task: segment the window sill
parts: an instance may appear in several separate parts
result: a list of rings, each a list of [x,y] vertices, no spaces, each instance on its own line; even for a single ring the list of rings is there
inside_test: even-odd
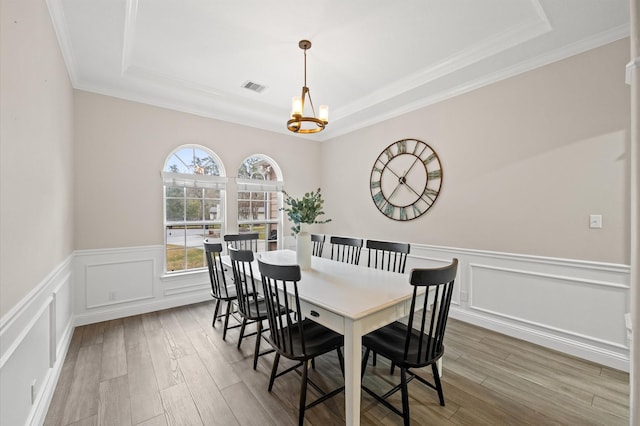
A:
[[[198,278],[202,275],[207,276],[208,272],[206,268],[201,269],[182,272],[164,273],[160,276],[160,280],[169,282],[172,281],[183,280],[186,278]]]

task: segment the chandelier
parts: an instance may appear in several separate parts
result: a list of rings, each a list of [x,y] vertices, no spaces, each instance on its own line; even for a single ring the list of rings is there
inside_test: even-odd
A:
[[[317,118],[306,79],[306,52],[311,46],[311,42],[307,40],[300,40],[299,47],[304,50],[304,84],[301,96],[296,96],[292,98],[292,106],[291,119],[287,121],[287,128],[291,131],[297,133],[302,133],[306,134],[319,132],[323,130],[328,122],[328,105],[321,105],[319,108],[319,114]],[[305,99],[308,98],[308,104],[310,105],[312,114],[311,116],[305,116]]]

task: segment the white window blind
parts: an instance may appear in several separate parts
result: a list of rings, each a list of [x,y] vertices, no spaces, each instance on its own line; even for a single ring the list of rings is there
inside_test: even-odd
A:
[[[204,175],[187,174],[166,172],[162,171],[163,185],[194,188],[202,188],[219,189],[224,190],[228,181],[227,177]]]
[[[236,178],[237,187],[238,191],[246,191],[261,192],[274,191],[278,192],[284,189],[284,183],[281,181],[269,181],[248,179],[244,179]]]

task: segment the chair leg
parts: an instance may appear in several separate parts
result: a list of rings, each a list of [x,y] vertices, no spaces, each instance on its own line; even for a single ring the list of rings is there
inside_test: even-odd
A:
[[[401,393],[403,412],[404,426],[410,426],[410,421],[409,404],[407,383],[406,376],[406,369],[401,367]]]
[[[308,378],[308,367],[309,361],[303,361],[303,368],[301,380],[300,398],[299,407],[299,426],[303,426],[304,422],[304,415],[306,403],[307,380]]]
[[[368,360],[370,354],[370,350],[367,346],[367,348],[365,348],[365,352],[363,358],[361,368],[361,380],[364,376]]]
[[[256,331],[256,340],[254,352],[253,369],[256,370],[257,366],[258,359],[260,352],[260,345],[262,330],[262,320],[258,320],[256,323],[257,330]]]
[[[223,331],[223,340],[225,340],[228,327],[229,317],[230,317],[231,305],[232,305],[231,301],[227,301],[227,307],[225,315],[225,319]]]
[[[216,299],[212,323],[212,327],[215,327],[215,321],[216,321],[220,305],[220,299]]]
[[[438,364],[434,363],[433,362],[432,367],[433,376],[440,403],[441,406],[445,406],[444,398],[443,393],[440,377],[437,365]]]
[[[244,335],[245,329],[247,322],[246,318],[243,317],[241,326],[240,331],[240,333],[237,345],[237,349],[240,349],[241,345]]]
[[[374,351],[372,361],[372,365],[375,366],[377,365],[377,353],[375,352]]]
[[[274,382],[276,375],[280,357],[280,353],[276,353],[274,359],[271,375],[268,388],[268,391],[271,392]]]

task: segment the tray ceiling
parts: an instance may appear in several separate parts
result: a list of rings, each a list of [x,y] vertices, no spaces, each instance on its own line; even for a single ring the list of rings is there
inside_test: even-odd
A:
[[[629,35],[629,0],[406,0],[399,2],[384,0],[267,1],[173,0],[48,0],[49,7],[74,87],[77,88],[291,135],[286,126],[292,96],[299,95],[303,82],[303,54],[297,45],[300,39],[310,39],[314,45],[308,52],[308,84],[316,107],[322,103],[330,106],[329,124],[324,132],[303,137],[322,141],[549,63]],[[249,83],[265,86],[260,93],[243,88]]]

